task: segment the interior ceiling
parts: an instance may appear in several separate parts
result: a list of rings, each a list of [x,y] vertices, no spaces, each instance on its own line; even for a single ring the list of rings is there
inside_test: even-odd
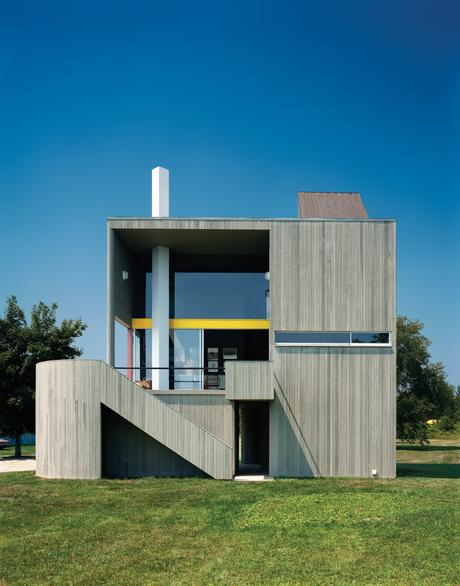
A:
[[[269,271],[269,254],[257,255],[232,255],[228,254],[216,255],[183,255],[172,253],[170,256],[170,270],[177,272],[265,272]],[[151,267],[151,255],[145,254],[149,262],[148,266]]]
[[[269,270],[269,230],[217,230],[195,229],[138,229],[115,229],[117,234],[134,256],[138,269],[144,272],[150,272],[152,259],[151,252],[152,248],[160,245],[170,248],[171,270],[181,272],[265,272]]]
[[[132,252],[149,252],[156,246],[166,246],[175,254],[185,255],[269,255],[269,230],[240,230],[174,229],[115,229],[120,238]]]

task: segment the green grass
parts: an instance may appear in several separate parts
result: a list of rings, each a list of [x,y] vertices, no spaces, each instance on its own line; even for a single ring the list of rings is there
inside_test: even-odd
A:
[[[134,584],[406,584],[458,584],[460,551],[455,535],[460,525],[460,450],[448,445],[435,450],[403,445],[398,448],[401,476],[393,481],[354,479],[281,480],[267,483],[251,484],[199,479],[158,479],[82,481],[39,480],[30,473],[1,474],[0,482],[0,584]],[[418,471],[406,472],[405,466],[419,466]],[[440,466],[436,477],[429,473],[433,466]],[[451,472],[443,477],[444,466],[451,467]]]
[[[431,440],[430,444],[425,446],[404,444],[397,444],[398,475],[415,476],[429,478],[460,478],[460,443],[452,441],[448,442],[445,440]]]
[[[0,450],[0,460],[3,458],[9,458],[14,457],[15,451],[15,446],[10,446],[10,447]],[[35,456],[35,445],[26,445],[21,448],[23,457],[28,457]]]

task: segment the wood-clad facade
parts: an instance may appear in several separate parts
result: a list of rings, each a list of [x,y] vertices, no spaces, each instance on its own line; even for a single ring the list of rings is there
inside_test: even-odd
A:
[[[64,361],[43,363],[37,366],[37,474],[44,477],[97,478],[102,476],[205,475],[225,479],[234,477],[237,451],[238,406],[245,402],[268,402],[268,473],[274,477],[357,476],[395,477],[396,337],[396,267],[395,222],[390,220],[348,219],[214,219],[122,218],[108,220],[107,259],[107,362],[114,367],[114,320],[129,327],[147,317],[145,294],[146,271],[151,270],[152,249],[158,246],[168,247],[173,262],[183,270],[191,263],[212,271],[222,263],[229,271],[243,265],[267,273],[269,281],[269,304],[267,360],[226,362],[226,391],[196,390],[144,390],[101,361]],[[336,333],[351,332],[376,332],[389,334],[388,344],[277,344],[275,338],[278,332]]]
[[[270,233],[271,314],[271,358],[273,363],[276,400],[270,410],[270,473],[274,476],[371,476],[374,469],[382,477],[395,477],[396,390],[395,222],[386,221],[334,221],[312,222],[273,223]],[[373,331],[390,332],[391,348],[321,347],[276,348],[273,343],[273,331]]]
[[[274,399],[274,389],[272,364],[268,361],[229,361],[226,365],[226,398],[233,401],[270,401]]]

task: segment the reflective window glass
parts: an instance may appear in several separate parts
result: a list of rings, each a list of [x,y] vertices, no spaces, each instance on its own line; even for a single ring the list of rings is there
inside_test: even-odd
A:
[[[275,334],[275,344],[281,345],[286,344],[298,345],[331,344],[351,345],[356,344],[390,344],[390,336],[389,332],[385,332],[381,333],[377,332],[285,332],[277,331]]]
[[[267,315],[266,291],[268,290],[268,284],[263,273],[193,273],[177,272],[174,276],[174,301],[171,310],[171,317],[180,318],[242,318],[265,319]]]
[[[329,343],[332,344],[349,343],[350,337],[349,332],[275,332],[275,343],[278,344],[325,344]]]
[[[170,330],[170,337],[172,344],[172,360],[174,368],[173,372],[174,380],[173,389],[202,389],[202,371],[203,361],[202,357],[203,347],[203,334],[202,330],[183,329]]]
[[[389,342],[389,333],[387,332],[382,333],[364,332],[352,332],[352,343],[356,343],[373,344],[371,343],[388,344]]]

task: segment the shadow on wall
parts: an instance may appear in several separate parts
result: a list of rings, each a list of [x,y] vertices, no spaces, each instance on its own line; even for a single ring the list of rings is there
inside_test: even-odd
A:
[[[134,478],[148,476],[187,477],[208,477],[208,475],[136,427],[119,415],[101,404],[102,424],[102,476],[110,478]]]
[[[286,476],[311,477],[320,476],[319,468],[311,452],[306,439],[294,413],[291,408],[281,385],[275,373],[276,391],[275,400],[272,406],[271,411],[270,427],[274,426],[276,430],[277,440],[277,448],[275,448],[275,453],[270,452],[270,468],[273,469],[273,474],[277,476]],[[279,452],[279,446],[284,446],[284,453]]]

